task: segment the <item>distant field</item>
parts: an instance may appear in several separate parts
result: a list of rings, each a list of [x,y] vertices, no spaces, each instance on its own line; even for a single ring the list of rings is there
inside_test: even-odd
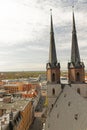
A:
[[[25,78],[33,77],[37,77],[42,74],[42,75],[45,74],[46,76],[46,71],[23,71],[21,72],[0,72],[0,80],[7,79],[12,79]],[[61,76],[67,77],[68,76],[68,72],[66,71],[61,71]],[[87,72],[86,70],[85,76],[87,76]]]
[[[25,71],[21,72],[0,72],[0,80],[5,79],[12,79],[25,78],[33,77],[37,77],[41,74],[46,74],[46,72],[44,71]]]

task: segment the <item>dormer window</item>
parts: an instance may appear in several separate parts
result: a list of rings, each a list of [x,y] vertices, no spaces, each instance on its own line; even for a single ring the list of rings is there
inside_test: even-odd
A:
[[[53,87],[52,91],[52,95],[55,95],[55,89]]]

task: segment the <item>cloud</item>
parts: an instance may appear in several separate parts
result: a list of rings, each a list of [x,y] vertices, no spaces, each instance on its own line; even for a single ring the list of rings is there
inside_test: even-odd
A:
[[[50,35],[50,8],[52,8],[53,19],[54,27],[54,31],[56,47],[58,59],[61,63],[61,65],[63,69],[67,67],[67,63],[70,58],[71,43],[72,33],[72,5],[74,4],[76,26],[78,39],[79,49],[80,47],[81,57],[86,60],[86,46],[87,40],[86,36],[87,30],[86,31],[87,25],[87,4],[86,0],[74,0],[74,3],[73,0],[54,0],[56,1],[50,0],[31,0],[33,1],[25,0],[2,0],[4,1],[0,1],[0,51],[0,71],[7,70],[39,70],[44,69],[45,71],[45,65],[48,60],[49,51]],[[85,52],[84,50],[85,47]]]

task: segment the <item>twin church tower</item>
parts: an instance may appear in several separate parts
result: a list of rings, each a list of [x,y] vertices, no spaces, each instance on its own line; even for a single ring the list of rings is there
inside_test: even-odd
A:
[[[73,21],[72,36],[72,40],[71,55],[71,62],[68,63],[68,79],[70,83],[84,83],[85,81],[85,71],[84,69],[85,67],[83,62],[81,62],[80,57],[78,45],[78,43],[76,31],[75,21],[74,12],[73,13]],[[57,58],[56,51],[55,43],[54,32],[53,27],[52,12],[51,15],[51,24],[50,37],[50,41],[49,56],[49,61],[46,66],[47,70],[47,82],[50,83],[60,83],[60,63],[57,62]]]

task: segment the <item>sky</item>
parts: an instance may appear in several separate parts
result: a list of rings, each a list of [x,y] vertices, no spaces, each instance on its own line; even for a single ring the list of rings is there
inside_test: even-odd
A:
[[[29,71],[46,70],[46,64],[48,61],[49,55],[50,33],[50,9],[52,9],[53,20],[55,41],[57,54],[57,58],[61,65],[61,70],[67,70],[67,64],[70,60],[71,55],[70,50],[71,50],[72,28],[72,6],[74,5],[75,18],[76,24],[77,34],[80,53],[81,61],[84,61],[86,70],[87,68],[87,0],[1,0],[0,3],[0,71]]]

